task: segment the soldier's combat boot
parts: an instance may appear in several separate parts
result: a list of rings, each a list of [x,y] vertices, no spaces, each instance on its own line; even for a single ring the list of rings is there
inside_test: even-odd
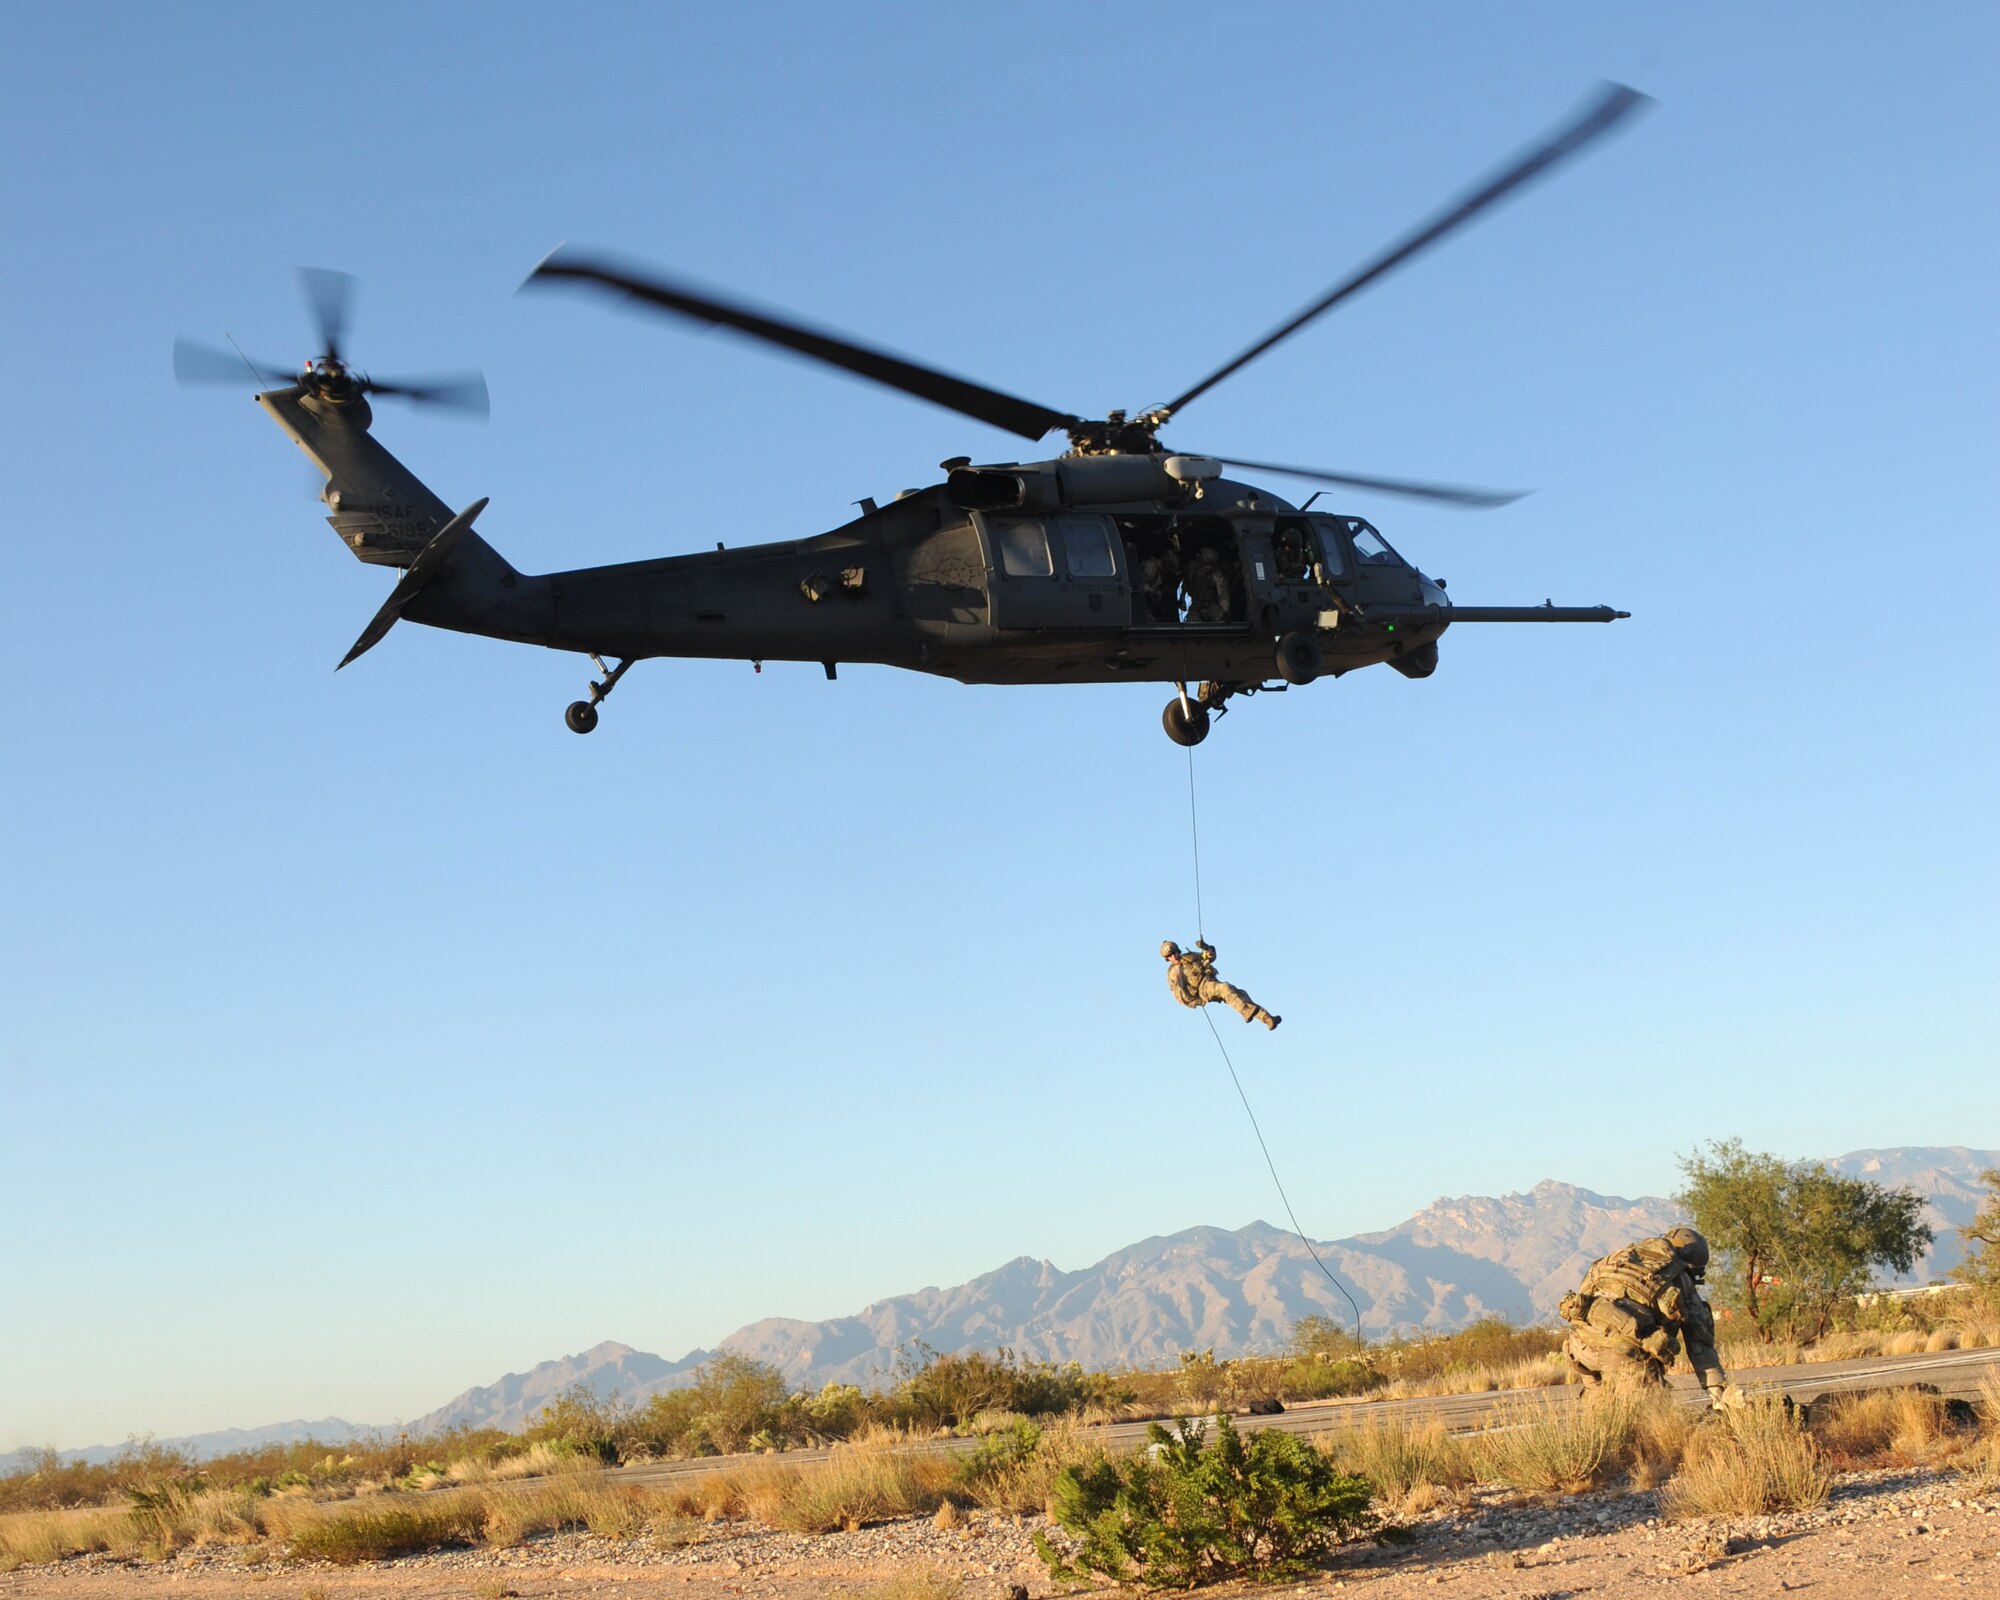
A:
[[[1282,1018],[1260,1007],[1246,1021],[1261,1021],[1270,1030],[1275,1030]]]

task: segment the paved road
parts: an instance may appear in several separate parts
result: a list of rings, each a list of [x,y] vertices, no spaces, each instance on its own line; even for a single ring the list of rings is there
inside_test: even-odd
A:
[[[1971,1397],[1988,1373],[2000,1379],[2000,1348],[1884,1357],[1741,1370],[1735,1375],[1747,1390],[1758,1394],[1783,1393],[1803,1403],[1834,1392],[1923,1383],[1948,1396]],[[1246,1431],[1270,1426],[1305,1435],[1382,1420],[1416,1421],[1437,1418],[1454,1431],[1476,1428],[1525,1399],[1543,1398],[1557,1404],[1574,1404],[1584,1392],[1579,1386],[1548,1389],[1372,1401],[1304,1402],[1279,1415],[1235,1417],[1235,1424]],[[617,1482],[642,1483],[709,1471],[757,1457],[738,1456],[651,1463],[607,1470],[605,1477]],[[1100,1434],[1108,1450],[1133,1447],[1146,1439],[1147,1422],[1105,1424]],[[1675,1378],[1674,1391],[1691,1405],[1702,1401],[1692,1374]],[[976,1439],[937,1440],[932,1447],[945,1452],[971,1450]],[[803,1462],[826,1457],[828,1450],[786,1451],[787,1461]]]

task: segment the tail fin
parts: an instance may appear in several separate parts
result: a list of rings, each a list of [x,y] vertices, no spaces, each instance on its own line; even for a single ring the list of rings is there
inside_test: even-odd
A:
[[[365,399],[336,406],[307,398],[298,388],[261,392],[256,400],[327,478],[321,497],[329,509],[328,521],[357,558],[365,563],[408,568],[454,518],[449,507],[369,433],[370,413]],[[459,567],[472,566],[492,581],[515,574],[512,567],[475,535],[460,540]]]
[[[400,617],[458,631],[524,642],[545,643],[553,620],[553,599],[545,582],[522,576],[470,527],[487,503],[484,498],[457,515],[369,433],[370,414],[365,399],[333,406],[292,388],[258,394],[257,401],[327,477],[322,497],[329,510],[328,520],[359,561],[404,569],[402,579],[340,665],[345,666],[379,642]]]
[[[418,553],[393,591],[336,669],[343,668],[370,649],[383,638],[398,619],[409,602],[439,574],[488,501],[483,498],[452,519]]]

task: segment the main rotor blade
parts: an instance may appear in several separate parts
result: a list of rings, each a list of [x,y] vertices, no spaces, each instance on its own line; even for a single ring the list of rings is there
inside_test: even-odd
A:
[[[1237,467],[1401,496],[1431,500],[1468,509],[1489,509],[1513,503],[1528,492],[1493,491],[1418,481],[1378,478],[1339,473],[1323,469],[1244,460],[1239,458],[1216,456],[1212,458]]]
[[[174,342],[173,369],[177,381],[183,384],[227,383],[239,384],[249,379],[268,387],[282,387],[297,383],[298,374],[252,361],[235,351],[227,351],[178,336]]]
[[[1172,414],[1295,332],[1463,224],[1522,185],[1596,139],[1651,98],[1623,85],[1608,84],[1595,102],[1556,135],[1523,154],[1501,173],[1442,211],[1374,261],[1161,409]]]
[[[1076,424],[1080,419],[791,321],[774,318],[656,277],[644,277],[580,256],[558,251],[540,263],[524,285],[563,279],[599,285],[706,326],[724,326],[923,399],[1032,440]]]
[[[350,274],[324,268],[303,267],[297,270],[325,348],[319,353],[339,360],[343,357],[341,348],[356,281]]]
[[[404,398],[416,403],[431,404],[474,412],[483,417],[490,414],[489,393],[482,374],[473,373],[429,379],[419,382],[390,382],[367,379],[368,392]]]

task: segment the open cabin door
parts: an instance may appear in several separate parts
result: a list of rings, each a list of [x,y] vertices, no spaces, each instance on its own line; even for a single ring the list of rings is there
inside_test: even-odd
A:
[[[1129,613],[1128,580],[1121,545],[1110,517],[1073,512],[1041,517],[973,512],[987,557],[992,624],[998,629],[1122,629]]]

